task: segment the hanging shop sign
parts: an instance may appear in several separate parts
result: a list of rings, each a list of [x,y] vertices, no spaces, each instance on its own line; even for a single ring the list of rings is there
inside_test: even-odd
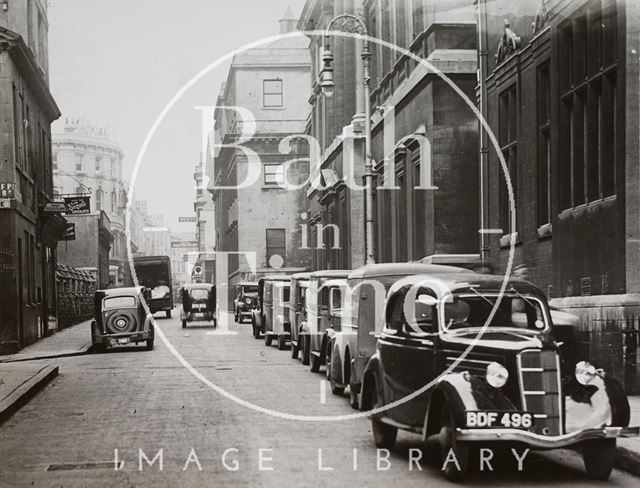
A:
[[[72,214],[85,214],[90,213],[90,196],[74,196],[72,197],[65,197],[64,200],[67,207],[67,213]]]

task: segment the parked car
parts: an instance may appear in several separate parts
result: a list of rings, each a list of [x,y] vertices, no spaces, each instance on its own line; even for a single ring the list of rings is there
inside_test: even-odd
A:
[[[377,447],[392,448],[399,428],[427,437],[438,434],[441,446],[444,476],[451,480],[462,480],[466,474],[473,445],[518,444],[533,449],[550,449],[580,446],[587,474],[596,479],[607,480],[616,459],[616,437],[638,436],[638,427],[629,428],[629,405],[622,386],[602,370],[584,361],[577,363],[573,378],[563,383],[561,378],[559,345],[553,340],[550,314],[544,294],[531,283],[521,280],[508,280],[502,294],[504,276],[457,274],[411,276],[398,281],[390,289],[383,312],[384,326],[377,343],[377,350],[368,361],[363,378],[361,399],[362,409],[390,408],[371,416],[373,436]]]
[[[202,320],[213,322],[214,328],[217,322],[216,313],[216,286],[208,283],[193,283],[183,285],[181,289],[182,304],[181,315],[182,328],[186,328],[188,323],[196,320],[199,315]]]
[[[252,311],[252,325],[254,338],[259,339],[263,334],[266,346],[270,346],[274,337],[277,341],[278,349],[284,350],[290,337],[289,306],[290,283],[291,277],[287,275],[268,275],[259,279],[258,284],[258,291],[259,307]]]
[[[291,278],[290,301],[289,312],[291,328],[291,336],[290,340],[291,356],[293,359],[297,359],[300,351],[301,342],[300,341],[300,332],[303,322],[307,320],[306,298],[306,294],[308,287],[310,273],[305,272],[293,274]]]
[[[307,320],[303,322],[300,334],[302,338],[302,364],[310,364],[311,372],[318,372],[321,366],[326,363],[326,352],[331,334],[336,330],[340,330],[340,325],[342,318],[342,296],[347,283],[346,279],[351,270],[323,270],[310,273],[309,284],[306,295],[307,301]]]
[[[144,287],[124,287],[101,290],[97,290],[94,295],[94,319],[91,324],[92,343],[94,348],[103,351],[109,347],[133,343],[146,342],[147,349],[153,349],[155,336],[151,315],[147,314],[143,300],[147,300],[151,297],[150,290]]]
[[[376,350],[377,335],[382,329],[384,304],[388,290],[396,281],[404,277],[422,273],[435,274],[464,272],[469,273],[467,269],[451,266],[415,263],[381,263],[367,265],[351,272],[348,277],[348,284],[341,330],[332,335],[328,350],[327,362],[329,379],[333,394],[343,394],[345,388],[349,386],[350,403],[353,408],[359,408],[359,394],[365,368],[369,359]]]
[[[236,296],[233,303],[234,307],[234,319],[237,323],[241,323],[245,317],[251,319],[251,313],[253,309],[257,308],[258,304],[257,294],[258,296],[258,282],[241,282],[236,285]]]

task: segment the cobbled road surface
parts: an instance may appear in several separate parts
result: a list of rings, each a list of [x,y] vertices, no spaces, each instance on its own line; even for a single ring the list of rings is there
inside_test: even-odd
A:
[[[375,451],[368,418],[326,422],[301,422],[250,410],[213,390],[180,363],[158,335],[154,351],[147,351],[142,347],[126,346],[104,353],[59,359],[60,375],[0,427],[0,487],[26,486],[67,487],[121,486],[178,487],[270,486],[277,487],[338,487],[441,486],[450,485],[442,476],[432,450],[425,449],[417,436],[400,432],[397,447],[390,454]],[[346,415],[354,413],[345,397],[333,397],[327,384],[325,396],[321,394],[323,374],[314,374],[285,352],[252,337],[250,324],[231,324],[228,329],[237,335],[219,335],[210,324],[197,322],[182,330],[176,308],[172,319],[156,318],[157,325],[184,359],[211,383],[254,405],[287,414],[310,415]],[[569,450],[527,455],[521,472],[511,456],[496,457],[492,463],[493,471],[474,469],[465,485],[497,488],[504,486],[638,486],[638,478],[615,470],[608,484],[587,480],[580,458]],[[409,463],[410,455],[417,459],[422,452],[425,456],[416,463]]]

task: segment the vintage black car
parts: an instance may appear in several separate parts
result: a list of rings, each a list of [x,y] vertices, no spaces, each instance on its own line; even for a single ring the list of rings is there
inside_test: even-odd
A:
[[[270,346],[275,337],[279,350],[286,349],[290,334],[289,310],[290,284],[291,277],[287,275],[267,275],[258,280],[258,291],[259,307],[252,311],[252,326],[254,338],[258,339],[264,335],[265,345]]]
[[[347,280],[350,270],[322,270],[311,273],[307,293],[307,322],[302,327],[303,343],[303,358],[309,358],[310,370],[317,373],[321,366],[326,364],[327,352],[332,335],[337,331],[341,331],[343,299],[347,285]]]
[[[181,315],[182,327],[186,328],[188,322],[196,320],[200,317],[203,320],[211,322],[216,326],[216,286],[208,283],[193,283],[184,285],[181,289],[182,305]]]
[[[289,316],[290,316],[291,332],[290,344],[292,358],[297,359],[299,355],[301,343],[300,342],[300,332],[302,327],[302,323],[307,321],[306,294],[308,288],[310,272],[302,272],[291,275],[290,297]]]
[[[379,263],[364,266],[348,274],[348,287],[345,299],[345,308],[340,331],[333,333],[327,352],[328,375],[331,385],[331,389],[334,394],[342,394],[345,388],[349,386],[350,403],[353,408],[359,408],[360,402],[358,397],[361,387],[365,368],[369,359],[376,350],[377,337],[382,330],[383,318],[383,310],[388,290],[398,279],[417,274],[469,273],[466,269],[452,266],[416,263]]]
[[[258,299],[258,282],[241,282],[236,285],[236,295],[233,303],[234,309],[234,319],[237,323],[241,323],[246,318],[251,318],[251,312],[259,306]]]
[[[495,276],[457,273],[449,275],[418,275],[399,280],[390,288],[384,311],[384,325],[374,353],[365,369],[361,397],[362,409],[383,409],[372,414],[373,436],[378,447],[393,448],[398,428],[421,434],[424,439],[437,433],[441,446],[444,475],[451,480],[461,480],[466,473],[472,447],[513,443],[534,449],[550,449],[574,446],[581,448],[587,473],[595,479],[608,479],[616,457],[616,437],[638,436],[638,427],[629,428],[629,404],[621,385],[603,371],[583,360],[577,363],[572,377],[563,379],[561,375],[559,345],[553,340],[551,318],[544,294],[529,282]]]
[[[144,287],[122,287],[95,291],[94,299],[94,319],[91,324],[92,343],[95,350],[102,351],[109,347],[133,343],[146,342],[147,349],[154,349],[154,331],[151,315],[146,312],[143,300],[147,300],[151,297],[150,290]]]

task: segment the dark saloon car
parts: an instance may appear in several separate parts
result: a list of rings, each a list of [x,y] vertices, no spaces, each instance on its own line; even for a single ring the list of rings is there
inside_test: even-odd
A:
[[[193,283],[184,285],[181,289],[182,305],[181,316],[182,328],[186,328],[188,322],[194,321],[199,319],[212,322],[216,327],[216,289],[215,285],[207,283]]]
[[[133,343],[146,342],[147,349],[154,349],[154,330],[150,315],[146,313],[143,301],[150,298],[150,290],[144,287],[122,287],[95,291],[94,299],[94,319],[91,324],[92,343],[94,348],[98,350],[104,350],[109,347]]]
[[[246,318],[251,318],[252,310],[256,309],[259,306],[258,301],[258,282],[241,282],[236,285],[236,296],[233,303],[234,305],[234,319],[237,323],[241,323]]]
[[[506,280],[501,276],[466,274],[419,275],[399,280],[390,288],[384,311],[384,324],[374,353],[365,370],[361,399],[363,409],[386,407],[372,415],[372,430],[377,447],[392,448],[399,428],[420,434],[425,438],[437,434],[441,443],[444,475],[451,480],[461,480],[466,473],[472,447],[501,444],[505,446],[515,444],[533,449],[550,449],[574,446],[581,448],[587,474],[596,479],[607,479],[614,465],[617,437],[638,436],[638,428],[629,428],[629,404],[620,384],[606,373],[585,361],[579,361],[571,378],[561,380],[559,344],[554,342],[549,310],[543,293],[528,281]]]

